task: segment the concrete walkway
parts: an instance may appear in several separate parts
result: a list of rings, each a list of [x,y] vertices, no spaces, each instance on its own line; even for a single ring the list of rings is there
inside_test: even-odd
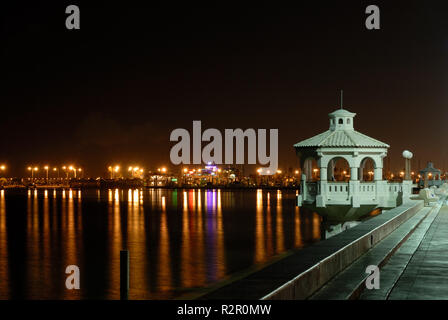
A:
[[[429,218],[436,216],[440,206],[434,207],[424,207],[412,217],[401,225],[388,236],[363,255],[343,271],[337,275],[313,295],[310,299],[315,300],[338,300],[357,299],[363,293],[369,297],[360,297],[363,299],[385,299],[405,268],[407,263],[411,258],[418,245],[415,245],[415,239],[420,242],[429,227],[427,222]],[[380,290],[369,290],[365,289],[365,282],[368,276],[365,270],[368,265],[374,265],[379,267],[381,271],[380,276]],[[408,248],[409,244],[414,244],[414,248]],[[421,235],[420,240],[416,235]],[[391,261],[396,262],[391,264]],[[394,267],[390,268],[392,264]]]
[[[414,254],[388,296],[387,299],[448,299],[448,207],[445,203],[431,224]]]
[[[427,299],[448,300],[448,204],[444,201],[430,207],[426,207],[422,209],[378,244],[331,280],[311,297],[311,299],[338,300],[352,299],[375,300],[384,300],[388,299],[401,300],[422,300]],[[380,288],[367,290],[365,283],[366,276],[365,267],[371,264],[379,266],[380,270]]]
[[[380,284],[381,286],[379,290],[366,290],[365,288],[359,299],[418,300],[434,299],[437,300],[448,300],[448,207],[445,202],[440,210],[433,210],[419,226],[406,242],[402,245],[381,270],[380,275]]]

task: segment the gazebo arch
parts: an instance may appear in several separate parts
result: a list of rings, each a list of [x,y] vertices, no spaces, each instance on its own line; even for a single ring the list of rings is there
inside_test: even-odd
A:
[[[302,171],[303,173],[306,177],[306,181],[312,181],[317,180],[316,176],[313,171],[313,170],[318,168],[318,162],[316,158],[312,156],[308,156],[303,160]]]
[[[374,174],[376,167],[377,169],[377,164],[374,158],[370,157],[371,156],[366,156],[360,161],[359,172],[358,176],[359,176],[360,181],[370,181],[374,180]]]
[[[348,159],[343,156],[335,156],[329,160],[327,166],[326,165],[327,171],[327,180],[330,181],[344,181],[348,180],[345,178],[350,177],[350,166],[349,159]],[[343,165],[345,164],[346,166]]]

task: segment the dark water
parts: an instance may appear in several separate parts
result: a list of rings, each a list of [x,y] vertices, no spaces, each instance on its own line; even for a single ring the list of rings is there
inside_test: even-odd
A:
[[[21,191],[5,190],[0,191],[0,299],[119,299],[119,254],[123,247],[130,250],[130,299],[166,299],[177,298],[194,292],[198,289],[213,284],[249,267],[266,262],[281,253],[293,248],[298,248],[319,240],[321,219],[317,214],[295,207],[295,191],[278,191],[178,190],[146,189],[140,190],[50,190]],[[76,265],[80,267],[81,290],[68,290],[65,286],[65,268],[69,265]]]

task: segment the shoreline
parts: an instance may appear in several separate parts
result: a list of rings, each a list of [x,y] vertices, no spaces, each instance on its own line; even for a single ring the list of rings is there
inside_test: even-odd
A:
[[[243,186],[239,187],[233,186],[170,186],[98,186],[94,187],[88,186],[80,186],[58,185],[40,185],[38,186],[8,186],[0,187],[0,190],[24,190],[47,189],[69,189],[86,190],[93,189],[97,190],[120,189],[162,189],[171,190],[180,189],[193,190],[197,189],[206,190],[214,189],[227,190],[256,190],[260,189],[265,190],[299,190],[299,186],[290,187],[280,186]]]

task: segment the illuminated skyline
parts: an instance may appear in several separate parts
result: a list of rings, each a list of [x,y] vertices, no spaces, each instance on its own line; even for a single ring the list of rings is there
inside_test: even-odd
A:
[[[401,152],[407,148],[414,153],[414,168],[419,162],[422,169],[430,159],[439,168],[448,169],[447,151],[438,149],[444,141],[447,93],[447,51],[445,3],[429,4],[414,1],[382,3],[382,28],[378,31],[367,31],[364,26],[366,2],[362,1],[345,6],[338,4],[296,4],[295,8],[266,4],[248,8],[221,4],[200,9],[178,4],[166,5],[158,4],[149,8],[82,5],[82,29],[69,34],[64,25],[64,4],[52,4],[6,5],[2,35],[2,76],[7,79],[2,106],[0,146],[0,163],[6,163],[16,177],[23,172],[23,165],[34,163],[76,163],[88,169],[93,176],[100,175],[109,162],[126,163],[129,158],[145,167],[169,164],[169,133],[176,128],[189,128],[192,120],[201,120],[205,128],[279,128],[279,165],[284,168],[297,168],[297,159],[292,144],[327,128],[326,115],[339,105],[339,90],[344,89],[344,106],[361,115],[356,128],[391,145],[388,158],[394,172],[402,168]]]

